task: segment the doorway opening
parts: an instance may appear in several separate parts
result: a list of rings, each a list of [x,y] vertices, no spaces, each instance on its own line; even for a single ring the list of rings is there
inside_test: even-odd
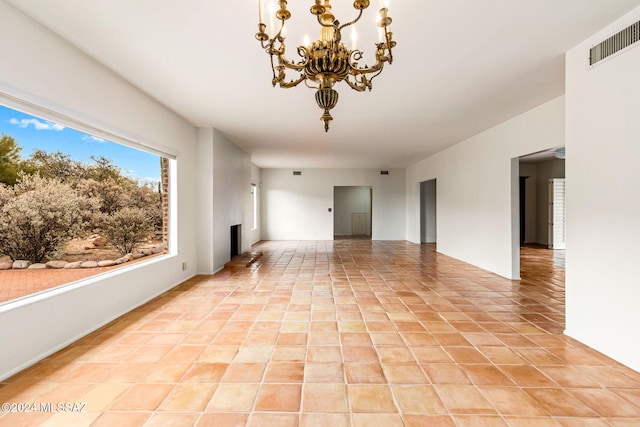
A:
[[[241,224],[240,224],[230,226],[230,258],[233,258],[241,253]]]
[[[436,179],[420,182],[420,240],[422,244],[435,244],[437,241],[437,213],[436,204],[437,198]]]
[[[534,284],[538,281],[547,282],[548,292],[544,297],[549,311],[536,318],[529,318],[526,312],[519,314],[526,319],[530,320],[543,329],[553,333],[559,333],[564,330],[565,322],[565,189],[565,147],[561,147],[527,155],[512,160],[512,242],[513,278],[522,282]],[[542,296],[532,295],[532,300]]]
[[[544,247],[551,249],[564,249],[565,209],[565,193],[564,189],[565,175],[564,147],[523,156],[518,159],[518,192],[519,205],[518,223],[520,248],[528,245]]]
[[[372,239],[372,186],[335,186],[334,191],[334,239]]]

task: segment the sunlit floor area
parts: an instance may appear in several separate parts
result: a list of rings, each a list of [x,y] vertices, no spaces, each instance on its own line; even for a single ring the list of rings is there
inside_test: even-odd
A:
[[[522,250],[522,281],[511,281],[435,252],[435,245],[359,240],[334,241],[264,242],[253,247],[254,257],[239,257],[214,277],[199,275],[4,382],[0,387],[0,402],[47,404],[63,402],[82,405],[83,412],[0,413],[0,426],[258,426],[263,427],[430,426],[640,426],[640,374],[561,334],[564,326],[564,266],[561,253],[530,247]]]

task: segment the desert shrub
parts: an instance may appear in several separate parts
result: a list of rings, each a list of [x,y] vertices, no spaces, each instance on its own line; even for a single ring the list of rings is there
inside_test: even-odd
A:
[[[114,180],[119,183],[122,181],[133,181],[128,177],[123,174],[123,170],[119,167],[113,164],[112,160],[103,156],[90,156],[91,164],[87,164],[83,165],[83,169],[82,178],[95,180],[101,182],[109,179]]]
[[[12,192],[10,187],[4,183],[0,182],[0,213],[2,210],[2,208],[12,196]],[[2,253],[2,250],[0,247],[0,257],[1,257],[6,254]]]
[[[14,188],[0,190],[5,195],[0,198],[0,251],[14,259],[23,259],[41,263],[48,255],[59,253],[68,241],[86,229],[88,212],[95,205],[89,200],[77,194],[72,187],[55,179],[32,175],[21,174]]]
[[[43,150],[35,150],[26,161],[19,163],[23,176],[15,192],[9,184],[0,188],[0,208],[9,201],[27,192],[27,187],[33,188],[42,186],[44,182],[65,185],[60,203],[72,193],[75,198],[69,202],[77,202],[65,217],[76,215],[78,221],[69,227],[64,226],[61,232],[52,230],[58,226],[53,219],[46,220],[52,225],[46,229],[50,242],[43,242],[40,248],[29,251],[16,249],[27,236],[13,239],[12,233],[22,230],[23,234],[30,230],[42,231],[39,220],[30,226],[29,221],[43,215],[44,206],[35,207],[29,211],[15,211],[8,215],[3,212],[0,244],[9,247],[16,246],[10,256],[20,254],[20,258],[31,259],[46,256],[42,253],[58,251],[64,243],[52,243],[62,241],[66,242],[75,237],[84,237],[78,234],[81,230],[104,234],[106,239],[117,244],[116,249],[129,253],[139,242],[150,234],[149,225],[159,234],[163,230],[163,212],[160,192],[154,186],[142,183],[126,175],[126,171],[113,164],[112,160],[104,157],[91,157],[90,162],[86,163],[72,159],[70,155],[59,152],[50,153]],[[13,204],[24,204],[29,196],[22,196],[21,201],[14,200]],[[109,224],[121,222],[119,231],[114,226],[105,231]],[[143,216],[128,210],[124,208],[133,208],[142,210]],[[130,222],[136,224],[137,230],[127,228]],[[147,224],[139,224],[138,220],[142,217],[146,218]],[[81,215],[77,215],[76,206],[80,206]],[[28,246],[34,247],[36,242],[31,242]],[[140,238],[135,232],[145,235]],[[55,210],[57,205],[53,204],[51,209]],[[61,218],[60,226],[65,225]],[[0,161],[0,173],[3,166]],[[112,240],[106,237],[110,233]],[[3,141],[8,140],[3,134]],[[31,241],[37,237],[29,237]],[[17,152],[21,149],[16,145]]]
[[[11,197],[13,197],[13,193],[12,188],[5,184],[0,182],[0,210],[4,204],[6,204]]]
[[[91,157],[93,164],[80,164],[77,175],[72,179],[71,183],[82,196],[99,201],[99,209],[102,214],[110,216],[126,207],[139,208],[144,210],[148,219],[152,224],[155,230],[161,232],[163,225],[162,204],[161,195],[158,189],[151,185],[138,182],[134,179],[125,175],[120,168],[112,164],[112,160],[102,157]],[[60,153],[56,153],[51,157],[56,157]]]
[[[149,221],[150,221],[153,226],[155,231],[162,232],[163,222],[162,196],[158,189],[156,189],[152,184],[139,184],[129,191],[129,202],[131,207],[137,207],[145,210]]]
[[[23,169],[30,174],[38,174],[42,177],[56,179],[64,183],[72,184],[76,178],[83,174],[83,164],[72,159],[70,155],[59,152],[50,153],[40,149],[35,149],[29,157],[24,163]]]
[[[131,190],[127,188],[123,188],[116,180],[109,178],[102,181],[98,181],[91,179],[79,180],[75,185],[79,193],[88,198],[95,199],[99,204],[99,208],[101,212],[107,215],[111,215],[117,211],[127,206],[130,206],[130,194]]]
[[[138,208],[125,207],[110,215],[105,215],[101,226],[103,238],[123,255],[130,253],[153,232],[153,223],[152,225],[144,209]]]

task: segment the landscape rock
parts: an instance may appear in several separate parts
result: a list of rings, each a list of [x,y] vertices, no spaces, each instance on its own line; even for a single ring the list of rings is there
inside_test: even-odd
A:
[[[80,267],[83,268],[94,268],[98,266],[98,263],[95,261],[84,261],[83,263],[82,261]]]
[[[92,241],[93,246],[96,247],[101,247],[105,246],[106,242],[105,241],[101,236],[96,236]]]
[[[129,253],[115,260],[115,264],[117,265],[131,261],[133,259],[133,255]]]
[[[46,263],[46,265],[48,268],[57,269],[63,269],[69,263],[65,261],[50,261]]]
[[[65,269],[76,269],[80,268],[82,263],[81,261],[76,261],[78,262],[71,262],[65,265],[64,268]]]
[[[27,268],[30,270],[40,270],[45,269],[47,268],[46,264],[40,263],[34,263],[36,264],[32,264]]]
[[[4,255],[0,255],[0,270],[23,269],[37,270],[44,269],[72,269],[87,268],[108,267],[123,264],[135,259],[166,252],[168,248],[163,244],[150,244],[138,249],[133,253],[129,253],[121,257],[114,260],[109,259],[98,261],[76,261],[72,262],[60,260],[54,260],[43,263],[33,263],[27,260],[12,260],[10,256]],[[95,235],[88,241],[91,244],[84,249],[96,249],[96,247],[101,247],[106,246],[106,242],[100,235]],[[82,252],[74,253],[71,255],[81,255]],[[84,254],[89,256],[89,253]]]
[[[12,268],[15,269],[26,269],[32,264],[30,261],[26,260],[15,260],[12,265]]]

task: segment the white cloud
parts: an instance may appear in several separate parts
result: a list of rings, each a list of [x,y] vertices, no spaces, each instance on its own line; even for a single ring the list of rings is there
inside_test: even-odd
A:
[[[65,129],[65,127],[61,125],[51,122],[46,121],[42,121],[35,119],[17,119],[13,118],[8,121],[12,124],[18,126],[22,128],[26,128],[31,125],[37,130],[48,130],[61,131]]]
[[[94,136],[92,135],[85,134],[82,138],[82,140],[87,141],[104,142],[105,142],[105,140]]]

